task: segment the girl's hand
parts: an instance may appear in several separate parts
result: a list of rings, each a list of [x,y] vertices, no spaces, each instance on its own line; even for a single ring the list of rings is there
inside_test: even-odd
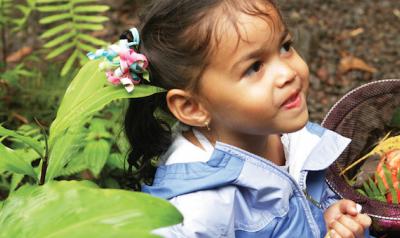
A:
[[[325,211],[324,216],[325,221],[328,229],[330,238],[363,238],[365,229],[367,229],[371,224],[371,219],[368,215],[360,213],[361,207],[353,201],[344,199],[339,201],[331,206]]]

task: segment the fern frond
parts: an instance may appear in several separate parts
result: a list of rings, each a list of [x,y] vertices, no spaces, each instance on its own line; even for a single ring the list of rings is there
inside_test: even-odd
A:
[[[77,49],[71,54],[71,55],[66,62],[63,67],[61,71],[61,75],[64,75],[69,72],[72,67],[73,64],[78,57],[78,53],[79,53]]]
[[[58,56],[68,50],[74,47],[75,45],[74,41],[69,43],[65,44],[62,46],[57,48],[49,53],[46,58],[49,59],[51,59],[57,56]]]
[[[106,42],[96,38],[90,35],[86,34],[80,34],[79,33],[78,38],[89,43],[91,43],[99,46],[103,46],[107,44]]]
[[[104,16],[88,16],[76,15],[74,19],[77,21],[83,22],[94,23],[101,23],[105,22],[109,20],[109,18]]]
[[[51,48],[62,43],[67,41],[75,36],[75,34],[74,32],[70,32],[68,33],[55,38],[52,40],[48,42],[43,46],[46,48]]]
[[[0,28],[2,28],[6,26],[12,19],[10,15],[11,14],[12,6],[12,1],[10,0],[0,0]]]
[[[43,38],[48,38],[53,36],[66,30],[69,30],[73,28],[73,24],[70,22],[66,22],[66,23],[58,25],[44,32],[40,37]]]
[[[37,0],[37,10],[48,15],[44,17],[38,22],[52,26],[40,36],[47,41],[44,45],[45,48],[49,48],[52,50],[47,54],[47,59],[51,59],[67,52],[71,52],[61,72],[61,76],[67,74],[76,62],[82,63],[87,61],[86,56],[86,52],[95,50],[95,47],[107,45],[105,42],[90,35],[90,32],[104,29],[103,23],[107,21],[107,17],[100,15],[110,8],[105,5],[101,5],[95,0]]]
[[[72,19],[73,16],[69,13],[62,13],[64,14],[59,14],[53,15],[46,17],[42,18],[39,22],[39,23],[44,24],[54,23],[54,22],[67,19]]]

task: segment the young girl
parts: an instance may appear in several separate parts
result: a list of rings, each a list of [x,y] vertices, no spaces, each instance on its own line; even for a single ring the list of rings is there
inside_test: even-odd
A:
[[[151,186],[143,185],[142,191],[168,200],[178,208],[185,218],[182,224],[157,230],[156,233],[166,237],[324,237],[329,230],[330,237],[364,237],[371,220],[367,215],[359,213],[355,202],[338,199],[325,183],[325,170],[341,153],[350,141],[345,138],[308,121],[306,98],[309,72],[307,66],[292,46],[292,38],[273,0],[160,0],[154,2],[146,12],[139,30],[141,41],[138,51],[148,58],[151,84],[166,89],[166,92],[143,98],[132,99],[125,120],[126,133],[132,146],[129,163],[138,169],[142,181],[154,180]],[[170,114],[179,121],[179,126],[171,130],[168,125],[160,119],[163,114]],[[152,162],[159,157],[157,171],[154,176]]]

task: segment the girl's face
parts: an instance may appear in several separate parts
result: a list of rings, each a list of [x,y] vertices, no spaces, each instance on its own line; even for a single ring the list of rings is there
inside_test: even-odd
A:
[[[269,134],[292,132],[302,128],[308,120],[308,112],[306,102],[306,94],[308,87],[309,70],[306,64],[298,54],[291,46],[291,37],[276,11],[271,9],[269,13],[270,18],[268,19],[257,16],[251,16],[243,13],[237,18],[240,35],[240,39],[234,27],[227,27],[217,33],[221,36],[218,46],[214,47],[209,66],[205,70],[199,84],[199,96],[210,114],[211,120],[210,126],[218,139],[224,142],[234,139],[242,139],[251,136],[265,136]]]

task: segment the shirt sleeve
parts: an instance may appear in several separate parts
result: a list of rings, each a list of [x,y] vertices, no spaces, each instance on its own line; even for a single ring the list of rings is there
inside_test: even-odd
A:
[[[325,181],[325,185],[326,187],[320,203],[321,203],[323,209],[325,210],[333,204],[342,199],[341,198],[341,197],[334,192],[326,182]]]
[[[157,229],[153,233],[166,238],[181,238],[185,237],[196,238],[207,238],[230,237],[234,237],[233,214],[233,208],[234,188],[229,186],[224,188],[196,192],[182,195],[172,198],[170,201],[182,214],[184,218],[183,222],[180,224],[164,228]]]

